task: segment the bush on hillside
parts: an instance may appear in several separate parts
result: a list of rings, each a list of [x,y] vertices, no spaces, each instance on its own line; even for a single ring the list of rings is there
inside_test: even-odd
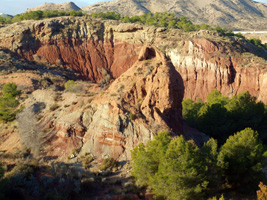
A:
[[[65,90],[70,90],[73,86],[74,88],[75,83],[76,84],[74,80],[69,80],[64,84]]]
[[[12,83],[8,83],[4,85],[2,89],[2,92],[3,96],[8,97],[8,96],[15,97],[19,95],[20,95],[21,91],[17,90],[17,88],[16,84]]]
[[[4,85],[2,89],[2,94],[0,97],[0,121],[2,121],[7,122],[12,121],[15,119],[16,115],[20,110],[17,108],[19,104],[18,100],[16,100],[16,96],[20,95],[21,91],[17,90],[17,86],[13,83],[8,83]]]
[[[110,157],[109,158],[105,158],[101,164],[99,168],[101,170],[109,170],[116,171],[118,166],[119,166],[118,160],[117,162],[114,158]]]

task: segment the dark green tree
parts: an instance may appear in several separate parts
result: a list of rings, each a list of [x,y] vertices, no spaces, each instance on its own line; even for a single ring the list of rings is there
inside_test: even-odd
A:
[[[184,101],[183,99],[182,106],[183,108],[182,113],[185,120],[187,121],[188,125],[196,127],[197,125],[198,113],[201,108],[204,104],[202,100],[200,99],[195,103],[193,100],[189,99],[185,99]]]
[[[267,159],[267,154],[262,143],[258,138],[258,133],[249,128],[247,128],[229,137],[224,145],[222,146],[218,156],[218,165],[222,170],[222,174],[228,184],[230,184],[233,188],[238,189],[244,192],[249,191],[252,189],[256,189],[259,182],[264,176],[262,171],[263,163]]]
[[[176,139],[171,141],[169,145],[165,155],[160,163],[158,171],[153,179],[151,186],[156,194],[170,200],[178,200],[197,199],[201,199],[208,184],[208,181],[206,180],[206,176],[208,169],[205,164],[201,158],[201,151],[194,143],[190,141],[186,141],[182,136],[178,136]]]
[[[4,85],[2,89],[2,96],[0,96],[0,121],[9,122],[7,121],[12,121],[16,118],[15,117],[19,110],[18,111],[17,107],[19,104],[20,103],[16,100],[16,96],[20,94],[20,92],[21,91],[17,90],[17,86],[13,83],[8,83]]]
[[[212,138],[205,142],[201,149],[202,155],[202,159],[208,169],[208,173],[206,175],[206,179],[207,179],[209,183],[208,185],[208,189],[212,191],[216,194],[221,188],[223,181],[220,168],[217,166],[218,150],[218,145],[216,140]]]
[[[169,143],[170,141],[170,137],[168,133],[166,132],[162,132],[155,136],[155,137],[153,141],[148,142],[147,146],[145,147],[143,143],[142,143],[135,148],[131,153],[132,159],[132,174],[140,185],[150,185],[152,181],[153,183],[153,178],[157,172],[160,161],[163,158],[166,151]]]
[[[210,136],[215,138],[218,139],[220,146],[225,141],[228,136],[227,132],[228,132],[230,124],[228,117],[227,109],[225,107],[218,103],[214,104],[206,104],[202,106],[198,113],[197,128],[198,128],[205,133],[206,133]]]
[[[235,132],[240,130],[240,128],[243,129],[246,127],[251,127],[252,129],[256,129],[260,128],[259,125],[263,119],[265,114],[264,108],[264,104],[261,102],[257,102],[255,97],[253,97],[247,92],[245,92],[233,97],[225,107],[226,107],[232,118],[234,122],[231,127],[232,132]]]
[[[12,83],[8,83],[4,85],[2,89],[2,92],[3,96],[8,97],[8,96],[15,97],[19,95],[20,95],[21,91],[17,90],[17,88],[16,84]]]
[[[201,101],[194,102],[190,99],[186,99],[182,102],[183,108],[183,116],[186,121],[189,125],[194,127],[205,133],[210,136],[218,140],[219,145],[222,145],[229,136],[234,134],[235,132],[240,131],[247,127],[250,127],[255,130],[259,131],[259,137],[265,142],[267,142],[267,114],[265,106],[262,102],[258,102],[255,97],[253,97],[247,92],[242,93],[235,96],[231,99],[224,96],[217,90],[214,90],[208,95],[206,103],[201,103]]]
[[[182,135],[171,141],[170,135],[165,132],[161,133],[145,146],[141,144],[132,151],[132,165],[133,169],[132,173],[139,184],[150,186],[156,196],[171,200],[174,199],[201,199],[208,184],[208,171],[212,168],[214,161],[210,161],[216,156],[214,152],[216,149],[213,144],[208,144],[206,149],[210,146],[212,150],[206,150],[204,155],[201,151],[192,141],[185,141]],[[204,158],[207,154],[213,154],[208,156],[211,158]],[[207,163],[209,160],[209,167]]]

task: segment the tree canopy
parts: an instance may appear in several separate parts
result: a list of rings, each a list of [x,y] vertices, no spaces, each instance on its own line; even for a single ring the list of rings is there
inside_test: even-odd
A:
[[[208,141],[200,148],[192,141],[186,141],[183,136],[178,136],[172,139],[167,132],[161,132],[151,141],[146,145],[142,144],[138,145],[132,152],[132,174],[140,186],[149,186],[157,197],[170,200],[189,199],[202,199],[213,195],[214,192],[219,193],[224,191],[226,185],[242,193],[255,192],[259,181],[264,181],[262,170],[263,164],[266,160],[267,154],[266,150],[263,145],[256,132],[249,128],[247,128],[228,138],[226,142],[222,147],[218,149],[217,141],[212,138]]]
[[[200,100],[194,103],[191,99],[186,99],[182,102],[183,108],[183,116],[187,123],[191,126],[196,128],[210,136],[218,140],[219,144],[223,144],[226,140],[226,138],[238,131],[240,131],[247,127],[249,127],[259,132],[259,137],[265,142],[267,142],[267,111],[266,107],[262,102],[258,102],[255,97],[253,97],[247,92],[242,93],[235,96],[231,99],[222,95],[218,90],[214,90],[207,96],[207,102],[205,103]]]
[[[186,141],[181,135],[174,140],[172,140],[168,132],[162,132],[145,146],[141,144],[132,151],[132,158],[133,162],[132,165],[133,169],[132,174],[140,185],[149,185],[153,190],[156,195],[169,199],[190,199],[202,196],[203,192],[207,186],[208,182],[205,177],[207,173],[208,169],[201,159],[201,151],[194,143]]]
[[[250,128],[247,128],[231,136],[227,139],[225,144],[221,147],[220,152],[218,156],[218,166],[222,169],[222,173],[226,180],[226,182],[232,186],[232,188],[237,188],[246,191],[252,188],[256,189],[257,185],[262,177],[265,177],[262,171],[263,165],[262,167],[263,161],[266,161],[267,156],[267,152],[262,143],[258,138],[258,133]]]

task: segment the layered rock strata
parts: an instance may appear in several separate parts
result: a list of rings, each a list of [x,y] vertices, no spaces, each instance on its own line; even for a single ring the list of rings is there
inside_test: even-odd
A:
[[[195,100],[199,98],[205,99],[207,95],[213,89],[217,89],[227,96],[232,96],[241,92],[248,91],[262,101],[267,103],[267,95],[265,90],[267,82],[266,75],[267,64],[266,59],[267,52],[252,45],[240,38],[223,36],[216,32],[208,31],[202,31],[190,33],[184,32],[180,30],[143,26],[138,24],[128,24],[110,20],[104,21],[87,18],[62,17],[62,18],[47,19],[40,21],[26,21],[0,28],[0,46],[10,49],[18,55],[28,60],[33,60],[37,62],[46,62],[60,66],[69,67],[81,74],[83,78],[98,82],[103,81],[108,84],[111,78],[117,78],[137,61],[138,55],[144,42],[154,45],[167,55],[169,56],[176,69],[181,75],[183,79],[185,87],[185,98],[191,98]]]
[[[83,122],[88,124],[87,130],[84,136],[82,152],[93,152],[97,156],[109,155],[115,158],[126,159],[130,159],[130,150],[134,148],[138,143],[150,141],[159,130],[169,130],[177,135],[183,133],[183,125],[181,113],[181,102],[183,98],[184,88],[181,77],[175,69],[173,65],[167,61],[164,55],[154,47],[144,46],[140,54],[137,62],[117,79],[112,84],[105,92],[97,96],[93,101],[90,108],[85,112],[87,120]]]
[[[131,157],[130,152],[136,145],[150,141],[158,132],[164,130],[169,131],[174,135],[184,134],[190,139],[194,139],[201,144],[206,138],[202,135],[187,135],[182,120],[182,108],[181,104],[184,92],[184,87],[182,79],[180,75],[175,69],[171,62],[156,47],[144,45],[140,52],[138,59],[132,66],[118,78],[105,90],[98,87],[93,84],[88,87],[92,95],[89,97],[85,95],[83,96],[68,92],[60,93],[49,90],[37,90],[24,102],[23,106],[28,107],[35,107],[42,103],[42,108],[38,111],[39,120],[38,125],[43,132],[46,141],[44,151],[47,158],[65,160],[71,156],[74,150],[78,151],[82,155],[90,153],[97,159],[101,159],[107,156],[111,156],[119,160],[129,160]],[[0,147],[6,149],[7,146],[5,141]],[[57,99],[53,98],[56,95],[61,97]],[[56,104],[57,108],[51,109]],[[12,148],[9,144],[8,148]]]

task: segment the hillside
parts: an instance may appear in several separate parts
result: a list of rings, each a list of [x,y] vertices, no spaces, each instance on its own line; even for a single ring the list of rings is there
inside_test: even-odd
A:
[[[9,15],[4,13],[0,13],[0,17],[12,17],[12,15]]]
[[[179,16],[186,16],[194,23],[201,24],[205,23],[215,27],[218,26],[234,30],[267,30],[266,18],[267,16],[267,5],[263,3],[258,3],[251,0],[207,0],[203,1],[195,0],[186,0],[188,1],[180,0],[171,1],[165,0],[146,0],[142,1],[132,0],[118,0],[107,2],[99,3],[82,8],[82,10],[88,13],[97,12],[104,12],[111,11],[118,12],[125,16],[126,15],[131,16],[144,14],[150,12],[154,13],[157,12],[172,12]]]
[[[136,24],[121,23],[117,21],[103,20],[81,17],[61,17],[36,21],[25,21],[13,24],[0,28],[0,46],[12,52],[16,55],[30,62],[34,62],[40,65],[51,65],[47,68],[58,75],[62,69],[74,70],[78,75],[75,79],[81,78],[89,81],[106,89],[92,101],[91,97],[76,101],[91,102],[87,106],[83,104],[78,110],[75,104],[69,108],[62,102],[62,112],[46,113],[42,120],[45,126],[52,128],[51,134],[57,143],[62,144],[66,135],[72,134],[83,139],[83,145],[90,144],[87,148],[93,153],[98,155],[100,150],[107,153],[110,145],[116,145],[111,148],[112,155],[117,158],[129,158],[129,152],[136,144],[137,136],[139,142],[152,135],[157,133],[157,127],[174,130],[175,134],[182,133],[189,138],[194,138],[196,143],[202,143],[203,140],[196,135],[191,134],[183,125],[181,115],[181,102],[183,98],[190,98],[194,100],[200,98],[205,101],[208,95],[213,89],[217,89],[223,94],[230,97],[242,92],[248,91],[259,100],[267,103],[266,86],[266,70],[267,66],[266,57],[266,50],[252,45],[242,38],[225,36],[213,31],[184,32],[180,30],[153,27]],[[127,120],[124,116],[131,113],[138,117],[130,127],[131,131],[126,128]],[[70,152],[69,148],[59,153],[49,152],[62,159]],[[44,103],[48,100],[37,98],[40,92],[36,92],[37,97],[32,98]],[[166,70],[158,69],[159,65],[166,67],[164,63],[168,65]],[[116,138],[111,144],[108,142],[111,136]],[[47,108],[53,104],[53,100],[47,103]],[[8,66],[2,69],[10,73]],[[106,118],[108,122],[101,122],[102,118]],[[100,135],[89,135],[95,131]],[[162,78],[157,71],[162,70]],[[159,83],[154,79],[159,75]],[[116,126],[125,127],[117,130]],[[43,95],[43,97],[54,95],[52,94]],[[163,73],[169,78],[165,80]],[[75,113],[67,113],[76,109]],[[109,137],[109,129],[113,133]],[[164,90],[165,84],[170,85]],[[53,115],[56,120],[50,120]],[[75,142],[71,145],[81,145]],[[94,96],[99,92],[93,91]],[[141,132],[148,133],[142,136]],[[173,120],[171,116],[177,116]],[[174,78],[170,76],[176,74]],[[172,70],[171,74],[168,70]]]
[[[32,11],[43,10],[41,11],[50,10],[61,10],[68,11],[72,10],[77,11],[82,10],[79,7],[72,2],[67,2],[65,3],[46,3],[42,5],[38,6],[34,8],[30,8],[25,11],[27,12]]]
[[[267,58],[266,49],[261,46],[256,46],[244,39],[236,36],[228,36],[216,31],[206,30],[187,32],[180,29],[170,29],[159,27],[142,25],[138,23],[123,23],[119,21],[98,19],[88,16],[78,17],[66,16],[36,20],[26,20],[0,26],[0,157],[6,172],[4,176],[12,190],[0,187],[0,199],[2,194],[15,199],[23,199],[18,196],[49,200],[61,198],[70,199],[153,199],[154,191],[147,190],[132,179],[131,169],[133,157],[143,166],[144,170],[135,165],[135,172],[147,173],[146,168],[157,166],[146,162],[152,159],[161,157],[166,154],[159,149],[170,142],[177,145],[181,150],[174,149],[174,166],[184,166],[190,169],[184,180],[191,180],[192,186],[196,188],[195,178],[198,174],[192,176],[192,166],[187,167],[193,162],[196,170],[207,179],[202,187],[206,189],[208,183],[217,190],[195,190],[210,197],[227,193],[232,198],[238,190],[225,188],[228,179],[220,179],[220,168],[215,167],[218,153],[223,152],[212,138],[204,148],[200,147],[209,139],[207,135],[199,130],[207,130],[218,138],[231,135],[227,130],[239,131],[247,126],[256,127],[261,139],[267,140],[266,126],[267,116],[266,108],[267,98]],[[259,154],[263,153],[263,148],[255,133],[256,145],[247,142],[247,138],[238,141],[243,142],[242,147],[237,143],[237,157],[241,153],[244,158],[251,152],[246,145],[260,149]],[[247,184],[246,180],[250,181],[250,177],[241,173],[242,184],[250,188],[251,184]],[[153,149],[143,158],[142,153],[146,152],[141,143]],[[202,122],[202,129],[196,130],[193,121]],[[160,134],[168,133],[170,140],[161,140]],[[170,171],[166,168],[168,175],[185,171],[175,169]],[[257,162],[257,170],[262,171],[261,158]],[[183,188],[191,190],[191,185],[182,184]],[[3,182],[1,178],[3,174],[0,167],[0,186]],[[248,129],[243,132],[254,134],[253,130]],[[256,163],[252,160],[252,167],[246,167],[253,170]],[[208,173],[201,174],[202,168]],[[234,165],[228,165],[239,171]],[[155,184],[163,191],[161,185]],[[131,153],[134,148],[137,154]],[[247,159],[239,159],[244,163]],[[189,199],[199,199],[199,196]]]

